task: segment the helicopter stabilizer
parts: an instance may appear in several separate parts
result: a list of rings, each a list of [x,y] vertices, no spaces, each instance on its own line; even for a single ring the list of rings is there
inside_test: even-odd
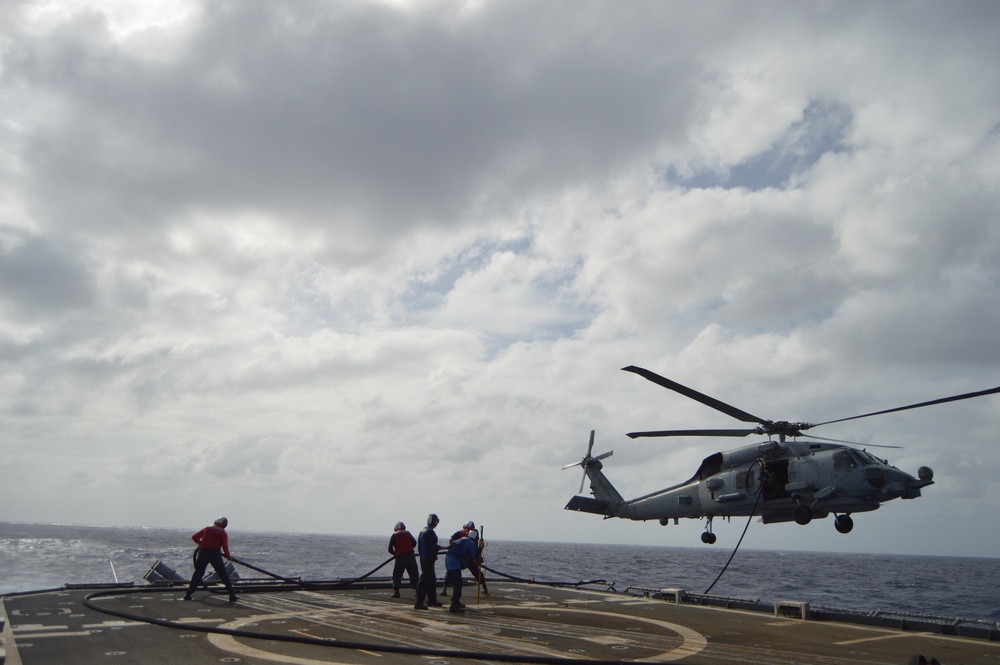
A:
[[[566,510],[605,515],[609,503],[594,498],[581,496],[573,496],[565,507]]]

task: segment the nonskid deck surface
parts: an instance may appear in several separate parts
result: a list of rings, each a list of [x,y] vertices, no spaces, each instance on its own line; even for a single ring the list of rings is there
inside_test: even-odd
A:
[[[480,661],[556,663],[562,660],[679,662],[696,664],[745,663],[787,663],[831,665],[849,663],[905,665],[919,654],[946,664],[1000,663],[1000,643],[837,623],[775,617],[761,613],[684,605],[618,593],[498,582],[491,585],[492,595],[476,597],[475,588],[465,588],[466,613],[450,613],[448,607],[414,610],[412,592],[404,589],[402,598],[394,599],[386,588],[323,590],[286,589],[245,593],[232,605],[225,596],[199,591],[192,602],[183,602],[183,588],[143,587],[123,590],[65,589],[3,597],[5,665],[147,663],[337,663],[381,665],[415,663],[434,665]],[[131,617],[113,616],[84,606],[87,595],[94,606]],[[216,629],[234,634],[203,632]]]

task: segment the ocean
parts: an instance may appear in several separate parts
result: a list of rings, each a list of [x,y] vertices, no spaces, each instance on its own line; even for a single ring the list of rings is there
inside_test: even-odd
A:
[[[681,547],[504,541],[488,540],[484,554],[488,580],[498,580],[498,573],[539,582],[573,582],[602,580],[618,590],[676,588],[701,595],[714,583],[711,595],[771,603],[776,600],[805,601],[816,607],[867,612],[890,610],[930,616],[1000,622],[1000,559],[932,556],[740,550],[716,583],[732,551],[709,547]],[[143,576],[158,559],[185,577],[191,575],[193,544],[189,537],[195,530],[14,523],[0,523],[0,594],[55,588],[71,583],[145,582]],[[231,530],[229,546],[234,557],[277,575],[312,580],[348,579],[369,573],[389,559],[386,537],[262,532]],[[261,574],[237,565],[243,578],[260,578]],[[391,575],[391,565],[374,572],[378,578]]]

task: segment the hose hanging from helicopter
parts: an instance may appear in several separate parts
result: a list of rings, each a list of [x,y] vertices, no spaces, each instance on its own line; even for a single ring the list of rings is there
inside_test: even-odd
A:
[[[742,533],[728,560],[713,582],[709,586],[705,591],[703,595],[707,595],[721,578],[728,568],[735,556],[747,532],[749,525],[755,514],[761,497],[763,493],[763,478],[766,472],[766,462],[764,458],[758,458],[747,470],[745,478],[745,485],[749,487],[752,477],[754,466],[760,465],[762,482],[758,484],[755,502]]]

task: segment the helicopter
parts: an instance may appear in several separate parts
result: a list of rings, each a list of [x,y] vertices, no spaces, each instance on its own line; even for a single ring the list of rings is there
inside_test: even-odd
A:
[[[565,465],[562,470],[582,466],[584,473],[578,493],[564,507],[568,510],[639,521],[658,520],[661,525],[678,524],[680,518],[706,519],[706,529],[701,536],[702,543],[714,544],[713,519],[758,515],[764,524],[794,521],[800,526],[834,514],[834,528],[844,535],[854,529],[852,514],[877,510],[883,502],[898,498],[913,499],[920,497],[922,488],[934,484],[932,468],[921,466],[914,477],[863,448],[846,445],[852,442],[813,436],[816,441],[798,440],[810,428],[998,393],[999,387],[818,423],[772,421],[754,415],[640,367],[632,366],[621,368],[743,422],[756,424],[746,429],[692,429],[628,432],[629,438],[685,436],[742,437],[754,434],[768,436],[767,440],[707,456],[693,476],[686,482],[626,501],[603,473],[603,461],[614,451],[593,455],[595,431],[591,431],[587,453],[581,461]],[[589,477],[592,497],[580,496]],[[866,445],[870,447],[899,448],[895,446]]]

